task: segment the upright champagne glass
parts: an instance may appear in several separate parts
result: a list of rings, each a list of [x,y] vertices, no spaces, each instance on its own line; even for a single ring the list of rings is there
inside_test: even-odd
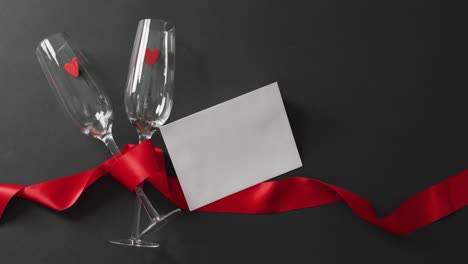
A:
[[[86,59],[77,47],[73,45],[69,37],[64,33],[58,33],[50,36],[41,41],[36,49],[36,55],[43,71],[58,100],[74,122],[85,135],[91,136],[100,140],[106,145],[114,157],[118,156],[121,153],[112,136],[113,111],[109,100],[104,91],[100,89],[94,78],[90,73],[88,63]],[[132,237],[127,240],[128,245],[150,247],[157,247],[158,244]],[[151,210],[152,206],[139,186],[135,191],[137,195],[138,199],[145,209]]]
[[[150,139],[158,127],[164,124],[169,117],[173,103],[175,60],[175,28],[171,23],[157,19],[144,19],[139,21],[130,61],[129,70],[124,100],[126,110],[129,120],[136,129],[139,136],[139,141],[142,142]],[[177,209],[165,214],[161,214],[156,211],[152,212],[151,224],[140,233],[143,234],[152,229],[156,229],[164,224],[172,216],[181,210]],[[138,222],[139,213],[138,202],[135,215]]]

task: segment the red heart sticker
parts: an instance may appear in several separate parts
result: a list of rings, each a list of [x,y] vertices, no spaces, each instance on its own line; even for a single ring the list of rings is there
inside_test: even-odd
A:
[[[64,66],[65,70],[71,75],[75,77],[75,78],[79,76],[79,66],[78,59],[75,57],[73,57],[71,63],[66,63]]]
[[[159,49],[150,50],[149,48],[146,48],[145,57],[146,62],[151,66],[155,64],[159,58],[161,53]]]

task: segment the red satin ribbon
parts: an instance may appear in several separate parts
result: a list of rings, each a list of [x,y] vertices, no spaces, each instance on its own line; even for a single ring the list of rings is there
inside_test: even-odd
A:
[[[387,217],[381,218],[377,216],[371,203],[363,197],[336,186],[312,179],[300,177],[295,177],[282,180],[261,183],[198,209],[197,211],[212,212],[256,214],[276,213],[323,205],[343,200],[356,214],[370,223],[390,233],[397,235],[406,235],[434,222],[468,205],[468,171],[465,170],[413,196]],[[96,168],[77,174],[29,186],[6,184],[0,184],[0,218],[11,198],[15,196],[30,200],[58,211],[64,210],[72,206],[89,186],[103,176],[109,173],[130,190],[134,190],[140,183],[147,180],[177,206],[183,209],[188,208],[177,178],[166,176],[164,156],[161,150],[153,147],[152,142],[148,140],[138,145],[127,145],[118,159],[113,158],[106,161]]]

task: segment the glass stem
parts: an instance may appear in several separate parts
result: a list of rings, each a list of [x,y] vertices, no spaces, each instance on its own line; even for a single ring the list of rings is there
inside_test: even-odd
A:
[[[138,133],[139,139],[139,143],[143,143],[141,142],[148,140],[152,138],[153,133]]]
[[[160,219],[160,216],[147,197],[142,188],[144,183],[137,186],[135,190],[136,196],[135,208],[134,212],[133,223],[131,233],[131,239],[140,239],[140,221],[141,207],[143,206],[147,214],[152,221]],[[101,139],[115,158],[120,155],[120,151],[114,139],[113,138],[112,134],[108,134]],[[144,140],[148,139],[147,135]],[[140,135],[140,141],[142,138]],[[150,134],[149,138],[151,138]]]
[[[131,232],[132,238],[140,239],[142,234],[140,230],[140,224],[141,208],[142,205],[152,222],[160,220],[160,215],[157,211],[153,206],[145,194],[143,190],[144,182],[137,187],[135,191],[136,195],[135,208],[134,210],[133,225]],[[151,139],[152,134],[139,134],[139,144],[146,140]]]
[[[137,200],[140,200],[143,204],[147,203],[151,204],[151,203],[145,194],[143,190],[144,182],[139,185],[139,186],[135,191],[137,195]],[[160,215],[157,211],[153,206],[149,207],[144,207],[144,208],[149,217],[154,221],[159,221],[160,219]],[[141,133],[138,133],[139,139],[139,143],[141,143],[147,140],[151,139],[153,133],[145,134]],[[137,203],[137,208],[135,208],[135,221],[140,221],[140,217],[139,219],[142,204]]]
[[[113,156],[116,157],[120,154],[120,151],[114,139],[113,138],[112,134],[108,134],[101,139]]]
[[[134,212],[132,225],[131,228],[131,234],[130,238],[133,239],[139,240],[140,238],[140,218],[142,203],[138,195],[136,195],[135,198]]]

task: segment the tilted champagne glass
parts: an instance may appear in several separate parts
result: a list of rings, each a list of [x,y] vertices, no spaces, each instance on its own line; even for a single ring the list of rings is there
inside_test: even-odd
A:
[[[129,67],[129,71],[125,93],[124,100],[126,110],[129,120],[136,129],[139,136],[139,141],[142,142],[150,139],[158,127],[164,124],[169,117],[173,103],[175,60],[175,28],[171,23],[157,19],[144,19],[139,21]],[[152,229],[155,229],[167,222],[168,218],[181,210],[176,209],[163,215],[156,211],[150,212],[152,215],[151,224],[140,233],[143,234]],[[135,216],[139,217],[139,204],[138,202]],[[135,218],[137,223],[140,220]]]
[[[49,36],[40,42],[36,49],[36,55],[43,71],[58,100],[62,105],[73,121],[80,129],[83,134],[91,136],[100,140],[106,145],[114,157],[121,153],[112,136],[113,111],[109,100],[104,91],[100,89],[94,78],[90,73],[88,63],[86,59],[77,47],[73,45],[67,34],[63,33],[58,33]],[[146,208],[151,211],[152,206],[141,188],[139,187],[135,190],[139,202]],[[132,236],[128,241],[128,245],[136,246],[157,247],[157,243],[146,242]]]

